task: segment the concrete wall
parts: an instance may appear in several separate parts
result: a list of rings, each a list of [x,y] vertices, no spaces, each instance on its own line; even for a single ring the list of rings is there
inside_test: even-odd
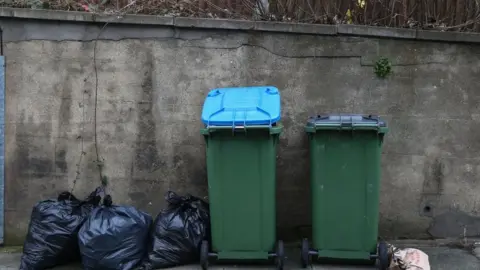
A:
[[[296,240],[307,233],[310,220],[307,140],[302,128],[308,116],[319,113],[378,113],[387,120],[391,131],[386,138],[383,154],[380,232],[384,238],[462,237],[479,235],[480,183],[477,179],[480,173],[480,90],[480,46],[474,43],[448,43],[341,35],[326,28],[281,25],[274,28],[307,32],[324,28],[324,34],[299,34],[282,32],[183,28],[170,25],[112,23],[106,27],[96,46],[97,71],[93,61],[95,39],[104,24],[83,22],[18,19],[3,17],[0,21],[4,34],[4,51],[7,60],[6,147],[6,244],[22,243],[31,209],[38,200],[54,197],[61,190],[75,188],[75,194],[83,196],[100,184],[96,162],[94,116],[96,110],[98,151],[104,162],[104,174],[108,177],[109,189],[117,203],[132,204],[155,215],[164,206],[163,195],[167,189],[207,196],[203,137],[199,133],[201,108],[206,92],[215,87],[246,85],[275,85],[281,90],[285,131],[281,138],[278,159],[278,223],[281,237]],[[392,60],[394,73],[384,81],[375,77],[372,66],[380,54]],[[380,29],[399,37],[408,38],[409,32]],[[234,28],[235,22],[222,21],[216,27]],[[95,107],[95,73],[98,73],[98,95]],[[371,31],[360,28],[365,35],[373,35]],[[349,28],[350,34],[355,34],[356,28]]]

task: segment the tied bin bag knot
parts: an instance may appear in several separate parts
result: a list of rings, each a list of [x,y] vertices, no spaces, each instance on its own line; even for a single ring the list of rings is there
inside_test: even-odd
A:
[[[164,268],[189,264],[199,261],[201,242],[209,238],[210,224],[209,205],[204,201],[192,195],[180,196],[170,190],[165,197],[169,207],[159,213],[155,220],[150,233],[150,239],[148,257],[144,265],[144,269],[151,269]]]

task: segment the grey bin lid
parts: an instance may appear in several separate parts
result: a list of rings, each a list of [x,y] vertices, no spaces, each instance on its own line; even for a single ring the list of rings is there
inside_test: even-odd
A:
[[[386,132],[387,126],[385,121],[381,120],[378,116],[374,115],[363,115],[353,114],[349,115],[341,114],[332,114],[330,115],[320,115],[313,117],[309,117],[306,127],[312,129],[323,129],[338,130],[336,129],[345,130],[352,130],[356,129],[365,130],[377,130],[382,132]]]

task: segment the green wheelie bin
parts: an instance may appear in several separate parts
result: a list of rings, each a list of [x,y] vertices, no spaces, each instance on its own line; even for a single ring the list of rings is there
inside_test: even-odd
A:
[[[280,124],[280,94],[277,88],[269,85],[259,87],[242,87],[215,89],[209,92],[205,100],[202,113],[202,120],[205,126],[201,131],[206,141],[206,156],[211,225],[211,243],[202,241],[200,262],[203,269],[207,269],[209,264],[213,259],[234,262],[265,260],[275,260],[278,269],[283,269],[285,254],[282,240],[276,243],[276,147],[282,128]]]
[[[311,245],[307,238],[302,240],[301,261],[304,268],[309,264],[312,257],[317,261],[358,263],[374,264],[377,260],[379,269],[387,269],[389,262],[387,245],[383,242],[377,242],[378,234],[379,208],[380,173],[381,150],[384,136],[387,131],[387,124],[377,116],[367,115],[319,115],[308,120],[305,129],[308,135],[310,146],[310,177],[312,197],[312,238]]]

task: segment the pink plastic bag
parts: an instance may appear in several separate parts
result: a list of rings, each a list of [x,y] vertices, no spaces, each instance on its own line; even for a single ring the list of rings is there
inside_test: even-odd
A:
[[[405,249],[399,249],[394,252],[392,258],[390,269],[395,270],[430,270],[429,258],[427,254],[420,250],[411,248],[407,248]]]

